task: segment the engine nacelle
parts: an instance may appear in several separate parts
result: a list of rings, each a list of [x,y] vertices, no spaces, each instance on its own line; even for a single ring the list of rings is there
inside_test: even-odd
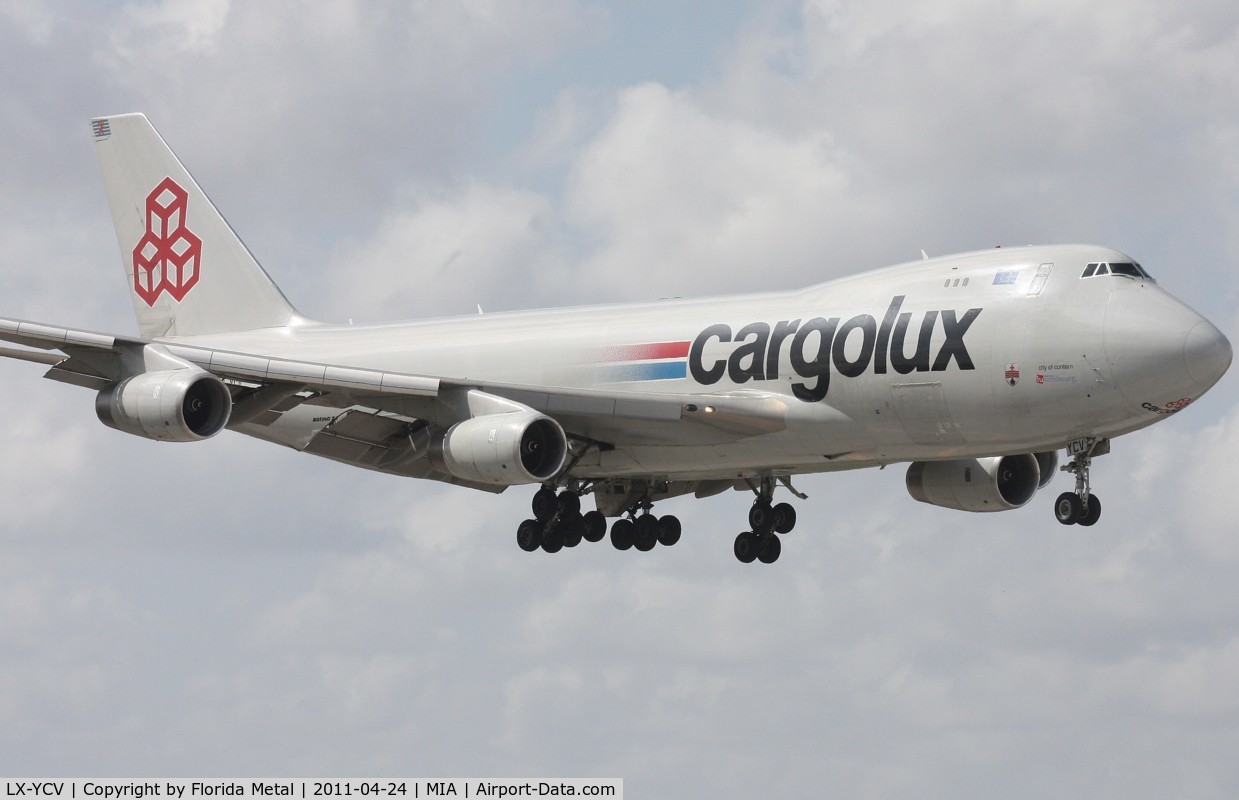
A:
[[[1040,473],[1039,488],[1044,488],[1051,482],[1057,471],[1059,459],[1057,450],[1034,453],[1033,454],[1037,460]]]
[[[477,416],[451,426],[432,447],[430,457],[436,466],[454,476],[469,481],[498,485],[513,485],[543,482],[557,474],[564,465],[568,449],[567,438],[559,424],[552,418],[531,410]]]
[[[906,478],[907,489],[914,499],[943,507],[974,512],[1005,511],[1023,506],[1034,496],[1040,485],[1040,469],[1037,456],[1031,454],[935,462],[914,462],[909,467]]]
[[[197,368],[142,373],[100,390],[96,400],[96,412],[102,423],[121,431],[153,440],[181,442],[198,441],[215,435],[225,427],[230,416],[233,401],[228,387],[217,377]]]

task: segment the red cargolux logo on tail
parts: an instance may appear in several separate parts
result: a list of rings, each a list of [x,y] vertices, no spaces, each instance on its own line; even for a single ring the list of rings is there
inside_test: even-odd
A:
[[[146,198],[146,231],[133,251],[134,289],[148,306],[153,306],[160,295],[165,291],[176,301],[181,301],[198,281],[201,256],[201,240],[186,227],[187,193],[170,178],[165,178]]]

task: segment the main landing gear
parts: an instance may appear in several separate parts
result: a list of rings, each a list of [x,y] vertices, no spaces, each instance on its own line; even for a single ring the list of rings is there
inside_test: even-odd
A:
[[[517,531],[518,546],[529,552],[540,549],[550,553],[577,546],[581,541],[599,542],[607,533],[606,516],[597,510],[581,514],[581,494],[591,491],[592,487],[575,484],[557,493],[552,486],[543,486],[534,496],[532,503],[533,518],[522,521]],[[740,562],[774,563],[779,557],[782,549],[780,535],[788,533],[795,527],[797,515],[791,504],[771,502],[777,479],[768,477],[750,482],[756,497],[748,513],[749,530],[739,533],[734,542],[733,553]],[[654,503],[649,492],[634,492],[620,504],[608,506],[608,513],[621,515],[610,527],[610,540],[615,549],[648,552],[658,545],[671,546],[680,541],[682,529],[679,519],[673,515],[657,516],[652,513]],[[802,499],[804,495],[794,489],[787,478],[781,478],[791,492]]]
[[[535,494],[532,504],[534,518],[523,521],[517,531],[518,545],[524,550],[530,552],[540,549],[550,553],[577,546],[581,541],[597,542],[603,539],[607,531],[606,517],[599,511],[580,513],[580,493],[565,489],[557,494],[553,489],[544,487]],[[634,547],[639,551],[650,551],[657,544],[672,546],[681,538],[681,524],[675,516],[658,517],[650,513],[653,505],[648,499],[629,510],[628,516],[617,520],[611,527],[610,539],[617,550],[627,550]]]
[[[523,521],[517,529],[517,541],[522,550],[531,552],[540,548],[549,553],[555,553],[565,547],[576,547],[582,540],[596,542],[602,539],[606,531],[606,518],[598,511],[580,513],[580,494],[566,489],[557,495],[553,489],[544,487],[535,494],[532,503],[534,518]]]
[[[1101,513],[1101,502],[1090,490],[1089,471],[1093,455],[1099,455],[1107,451],[1099,447],[1100,442],[1089,440],[1087,446],[1073,456],[1071,462],[1059,468],[1076,476],[1076,486],[1074,491],[1064,492],[1056,499],[1054,508],[1056,518],[1061,524],[1068,525],[1076,524],[1084,526],[1092,526],[1099,520]]]
[[[647,501],[642,506],[642,513],[638,516],[635,511],[630,511],[628,516],[617,520],[611,526],[610,538],[613,546],[619,550],[627,550],[634,547],[640,552],[648,552],[658,544],[665,546],[672,546],[680,540],[682,530],[680,522],[677,517],[670,515],[658,517],[651,513],[652,504]]]
[[[740,533],[735,539],[733,551],[737,559],[745,564],[757,560],[768,564],[775,562],[781,554],[781,542],[776,534],[786,534],[794,528],[796,521],[796,513],[794,507],[787,503],[771,504],[775,482],[773,478],[763,478],[758,486],[753,488],[757,496],[748,514],[748,520],[751,530]]]

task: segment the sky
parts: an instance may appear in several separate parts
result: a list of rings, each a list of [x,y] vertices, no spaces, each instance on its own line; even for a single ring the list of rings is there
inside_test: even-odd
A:
[[[685,526],[681,543],[644,554],[588,545],[554,555],[520,552],[513,539],[533,490],[492,495],[369,473],[228,434],[194,446],[148,442],[99,425],[91,392],[41,379],[38,365],[3,360],[0,380],[0,774],[56,777],[623,777],[628,797],[1236,797],[1239,789],[1239,531],[1230,495],[1239,476],[1239,369],[1181,414],[1116,442],[1091,473],[1106,516],[1092,529],[1057,525],[1050,502],[1071,480],[1063,475],[1020,511],[976,515],[923,506],[906,495],[902,467],[799,479],[798,524],[776,565],[739,565],[730,550],[751,499],[741,493],[663,503]],[[0,107],[8,143],[0,153],[0,315],[123,334],[136,330],[86,120],[99,114],[145,111],[293,303],[310,318],[377,320],[797,287],[903,261],[1002,244],[1088,242],[1116,247],[1134,256],[1167,288],[1239,341],[1239,11],[1224,0],[1009,0],[592,3],[557,0],[376,3],[81,2],[0,0]]]

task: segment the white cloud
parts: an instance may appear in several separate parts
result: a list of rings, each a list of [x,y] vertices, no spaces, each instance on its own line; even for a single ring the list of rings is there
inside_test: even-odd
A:
[[[849,155],[850,199],[868,209],[861,231],[885,234],[885,253],[878,243],[849,245],[884,261],[922,246],[931,252],[1067,239],[1108,243],[1134,250],[1152,263],[1172,262],[1205,236],[1237,258],[1221,218],[1233,216],[1233,205],[1216,194],[1228,185],[1218,175],[1210,131],[1234,121],[1225,97],[1235,91],[1236,64],[1234,13],[1220,3],[1144,4],[1139,12],[1120,4],[961,3],[805,3],[803,17],[790,26],[784,17],[749,31],[725,61],[720,80],[699,90],[712,109],[787,131],[829,131],[837,148]],[[1184,168],[1190,172],[1192,191],[1183,192]]]
[[[330,266],[332,315],[363,318],[369,321],[476,313],[477,304],[485,311],[506,310],[552,303],[561,296],[564,267],[556,252],[555,221],[548,198],[521,190],[471,183],[452,196],[436,197],[434,191],[413,189],[414,200],[408,205],[387,211],[364,242],[342,248]]]
[[[34,0],[3,0],[0,4],[0,13],[8,22],[21,30],[34,44],[42,46],[47,45],[55,28],[55,20],[49,2]]]
[[[1229,505],[1230,493],[1234,491],[1235,461],[1239,448],[1239,404],[1234,404],[1217,423],[1184,440],[1181,452],[1188,455],[1188,466],[1185,471],[1171,477],[1179,490],[1177,507],[1183,533],[1209,558],[1232,563],[1239,559],[1239,528],[1234,511]]]
[[[707,112],[684,93],[675,93],[658,84],[647,84],[622,91],[610,122],[576,157],[567,191],[565,215],[601,242],[598,253],[586,261],[583,277],[604,297],[626,298],[711,293],[791,284],[791,276],[817,268],[828,244],[821,224],[846,207],[847,180],[827,135],[817,133],[789,137],[776,130]]]
[[[160,54],[160,61],[172,61],[190,54],[215,54],[219,41],[219,37],[229,14],[231,0],[164,0],[154,3],[127,4],[122,10],[124,22],[112,30],[111,44],[114,53],[122,58],[135,62],[154,53]],[[160,76],[148,74],[148,80],[157,81]]]

